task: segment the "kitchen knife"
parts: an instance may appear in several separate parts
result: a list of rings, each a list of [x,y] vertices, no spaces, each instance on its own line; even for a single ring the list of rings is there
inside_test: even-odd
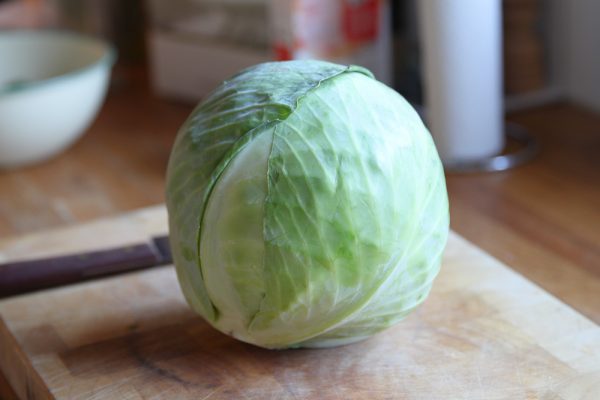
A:
[[[152,238],[150,242],[94,251],[47,258],[11,262],[0,264],[0,298],[52,287],[59,286],[140,269],[172,263],[172,258],[167,236],[158,236]]]

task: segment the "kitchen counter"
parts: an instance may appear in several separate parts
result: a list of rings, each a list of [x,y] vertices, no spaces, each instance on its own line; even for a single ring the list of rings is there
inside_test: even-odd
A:
[[[600,116],[570,104],[557,104],[510,115],[509,119],[527,127],[541,143],[541,153],[529,164],[507,172],[491,174],[448,174],[452,229],[594,321],[600,324],[600,181]],[[12,171],[0,172],[0,237],[6,237],[89,220],[163,202],[164,173],[171,145],[177,130],[191,110],[193,106],[166,101],[153,96],[147,87],[143,75],[120,71],[99,117],[83,138],[59,157],[38,166]],[[9,398],[8,389],[0,376],[0,398]]]

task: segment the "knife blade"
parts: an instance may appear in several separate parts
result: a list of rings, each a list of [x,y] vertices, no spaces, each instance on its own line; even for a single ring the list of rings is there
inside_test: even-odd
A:
[[[168,264],[172,262],[172,257],[167,236],[154,236],[149,242],[60,256],[21,261],[17,261],[0,264],[0,298],[11,296],[48,288],[65,285],[150,267]]]

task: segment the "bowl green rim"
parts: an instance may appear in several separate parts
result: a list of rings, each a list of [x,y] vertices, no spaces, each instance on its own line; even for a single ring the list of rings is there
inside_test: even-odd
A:
[[[117,58],[117,52],[114,46],[110,43],[104,40],[78,33],[69,31],[53,29],[12,29],[10,30],[0,30],[0,38],[15,35],[23,36],[28,35],[33,36],[48,35],[63,36],[70,37],[79,41],[98,44],[104,48],[104,52],[99,59],[84,66],[58,75],[36,80],[19,82],[0,86],[0,96],[9,95],[29,89],[56,83],[74,76],[80,75],[93,69],[100,65],[105,65],[110,69],[114,64]]]

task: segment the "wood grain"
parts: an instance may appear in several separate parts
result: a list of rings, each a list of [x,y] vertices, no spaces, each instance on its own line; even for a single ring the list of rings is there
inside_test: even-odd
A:
[[[510,119],[527,126],[540,142],[542,151],[534,161],[515,170],[493,174],[451,175],[447,177],[451,208],[451,223],[453,229],[596,322],[600,322],[600,206],[600,158],[597,153],[600,148],[600,117],[584,110],[564,105],[557,105],[512,115]]]
[[[268,351],[238,342],[216,331],[190,311],[182,296],[172,267],[162,267],[0,301],[0,315],[5,325],[0,336],[2,351],[0,366],[22,399],[32,392],[39,398],[80,399],[152,399],[167,398],[190,399],[314,399],[464,398],[469,399],[524,398],[531,399],[571,399],[578,395],[600,396],[600,327],[532,284],[458,236],[452,233],[445,256],[442,271],[427,302],[399,325],[369,340],[353,345],[323,350]],[[104,245],[103,239],[129,241],[136,237],[153,235],[166,230],[166,213],[162,207],[156,207],[114,220],[105,220],[55,231],[51,235],[70,249]],[[2,242],[3,256],[10,259],[26,254],[45,255],[58,249],[45,248],[45,234],[35,234]],[[95,234],[97,242],[89,241]]]
[[[539,29],[542,8],[539,0],[502,0],[503,28],[503,59],[504,81],[505,93],[512,94],[524,93],[541,89],[545,82],[546,69],[544,63],[545,54]]]
[[[16,400],[18,399],[12,388],[6,379],[3,374],[0,373],[0,399],[7,400]]]

